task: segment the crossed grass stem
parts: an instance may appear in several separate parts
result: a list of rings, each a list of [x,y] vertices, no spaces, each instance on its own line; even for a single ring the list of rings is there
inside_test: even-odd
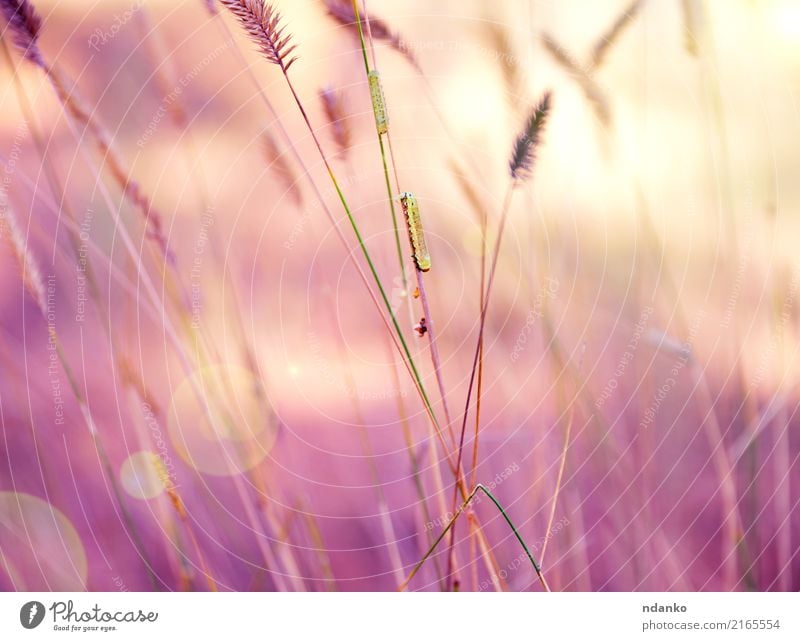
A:
[[[491,501],[501,514],[524,551],[543,587],[549,592],[549,587],[538,564],[534,559],[528,547],[510,518],[499,502],[487,488],[479,483],[475,487],[462,503],[434,543],[411,571],[405,581],[398,587],[398,591],[404,591],[422,566],[435,550],[438,545],[454,527],[458,518],[469,505],[479,491],[484,493]]]

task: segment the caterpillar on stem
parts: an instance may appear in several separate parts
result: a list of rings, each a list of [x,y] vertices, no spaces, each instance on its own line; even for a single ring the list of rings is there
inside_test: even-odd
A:
[[[413,259],[416,266],[419,271],[426,272],[431,269],[431,259],[426,244],[417,200],[411,192],[403,192],[398,197],[403,209],[405,215],[409,237],[413,253]]]
[[[368,80],[371,99],[376,123],[376,127],[379,135],[388,133],[388,117],[384,95],[378,70],[371,70],[368,74]]]

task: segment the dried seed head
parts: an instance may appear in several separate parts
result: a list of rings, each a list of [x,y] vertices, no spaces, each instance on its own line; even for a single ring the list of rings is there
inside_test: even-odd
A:
[[[37,43],[42,22],[40,17],[36,12],[31,2],[27,0],[0,0],[0,9],[7,23],[7,28],[11,31],[15,45],[19,48],[25,58],[34,63],[44,68],[45,64]]]
[[[285,26],[280,26],[281,18],[280,13],[264,0],[219,0],[238,20],[250,37],[257,45],[268,61],[279,66],[285,73],[297,59],[291,55],[297,45],[291,44],[291,34],[285,34]]]
[[[515,143],[509,165],[511,177],[516,180],[523,180],[530,175],[535,161],[535,155],[551,106],[551,93],[547,92],[528,118],[524,131],[520,134]]]

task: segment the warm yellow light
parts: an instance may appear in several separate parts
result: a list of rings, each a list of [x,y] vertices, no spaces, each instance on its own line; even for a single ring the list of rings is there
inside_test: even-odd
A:
[[[795,0],[790,0],[778,3],[771,9],[771,21],[774,29],[777,35],[788,43],[797,45],[800,44],[800,4]]]

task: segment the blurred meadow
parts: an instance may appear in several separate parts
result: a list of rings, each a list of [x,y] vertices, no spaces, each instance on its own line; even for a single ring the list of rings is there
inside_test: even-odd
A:
[[[792,0],[444,0],[275,0],[284,31],[264,18],[261,0],[34,0],[2,0],[0,88],[0,584],[2,590],[617,590],[800,590],[800,427],[799,182],[800,4]],[[416,196],[431,267],[413,258],[401,191]],[[366,69],[379,70],[384,98],[372,100]],[[385,105],[389,129],[382,134],[374,110]]]

